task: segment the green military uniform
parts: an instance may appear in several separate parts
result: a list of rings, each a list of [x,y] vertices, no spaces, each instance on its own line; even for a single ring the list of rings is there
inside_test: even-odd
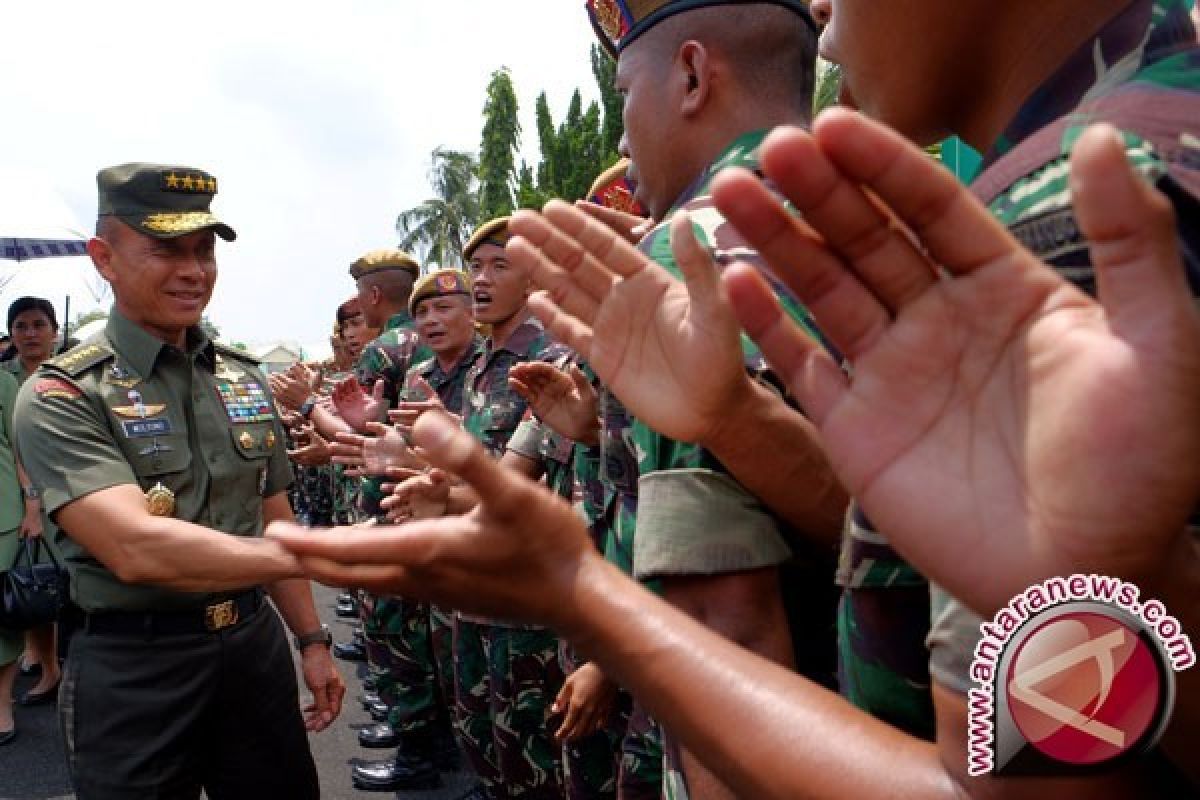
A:
[[[498,796],[531,798],[560,798],[562,794],[561,750],[546,725],[547,712],[562,685],[563,677],[558,660],[558,640],[550,630],[461,614],[455,616],[454,647],[456,716],[465,751],[486,786]],[[463,404],[463,425],[493,457],[500,459],[525,412],[526,403],[508,384],[508,370],[519,362],[551,359],[566,349],[554,345],[541,324],[531,317],[517,327],[501,346],[489,339],[467,376]],[[484,241],[503,245],[507,232],[507,217],[481,225],[464,250],[466,260]]]
[[[428,605],[427,631],[415,630],[409,639],[412,643],[411,650],[415,652],[431,651],[432,657],[412,658],[408,660],[413,669],[425,669],[425,665],[432,663],[436,681],[409,681],[410,686],[428,686],[431,692],[435,682],[438,690],[436,698],[430,697],[427,706],[456,723],[456,716],[453,711],[454,682],[453,677],[453,611]],[[466,377],[482,349],[483,341],[476,334],[455,364],[446,370],[435,356],[413,365],[407,376],[402,398],[412,400],[428,400],[415,385],[418,377],[432,387],[443,406],[454,413],[461,411]],[[469,277],[457,270],[439,270],[422,277],[414,287],[410,300],[410,310],[415,314],[418,306],[423,300],[438,296],[469,295]]]
[[[290,649],[277,616],[265,604],[261,587],[219,593],[178,591],[150,584],[127,584],[78,542],[72,529],[58,531],[60,547],[71,575],[73,600],[87,614],[81,630],[73,636],[60,694],[60,712],[75,789],[81,800],[162,792],[175,796],[242,791],[267,796],[316,797],[316,775],[300,715]],[[183,349],[165,343],[113,308],[105,331],[45,365],[24,384],[18,399],[16,436],[23,461],[50,515],[90,494],[118,486],[136,486],[146,495],[147,511],[233,536],[259,537],[263,530],[263,499],[284,492],[292,481],[281,430],[263,375],[245,354],[213,344],[197,326],[187,330]],[[209,228],[228,240],[235,234],[207,210],[217,182],[207,173],[184,167],[132,164],[101,171],[99,211],[147,237],[170,238]]]
[[[985,159],[983,172],[970,187],[1019,241],[1081,289],[1094,293],[1095,281],[1090,252],[1073,216],[1068,155],[1086,125],[1104,120],[1121,130],[1129,161],[1171,199],[1176,212],[1180,246],[1193,297],[1200,297],[1200,141],[1194,136],[1200,113],[1200,48],[1185,0],[1132,0],[1065,62],[1024,104]],[[935,585],[931,592],[930,672],[940,685],[964,694],[970,689],[969,667],[980,635],[980,617]],[[1151,776],[1162,784],[1143,788],[1147,796],[1194,796],[1196,789],[1161,753],[1150,754],[1159,767]],[[1200,536],[1200,508],[1188,523],[1193,536]]]
[[[432,752],[434,738],[449,739],[450,722],[443,703],[437,701],[436,671],[429,639],[429,613],[427,604],[393,595],[364,594],[360,605],[367,656],[380,699],[389,706],[388,722],[402,735],[409,754],[427,756]],[[433,353],[419,342],[411,314],[405,309],[390,315],[380,335],[365,347],[355,367],[355,376],[368,393],[378,381],[383,381],[383,394],[389,408],[397,408],[408,372],[415,362],[431,357]],[[365,254],[350,267],[350,274],[355,280],[384,271],[406,271],[415,281],[420,271],[417,262],[400,250],[380,250]],[[366,516],[382,521],[383,476],[364,477],[360,489],[360,510]],[[416,771],[430,774],[433,768],[425,760]]]

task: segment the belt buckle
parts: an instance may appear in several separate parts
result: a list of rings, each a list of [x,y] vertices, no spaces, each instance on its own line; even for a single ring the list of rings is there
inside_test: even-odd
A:
[[[213,605],[207,606],[205,610],[205,626],[211,632],[219,631],[236,623],[239,617],[238,610],[234,600],[230,599]]]

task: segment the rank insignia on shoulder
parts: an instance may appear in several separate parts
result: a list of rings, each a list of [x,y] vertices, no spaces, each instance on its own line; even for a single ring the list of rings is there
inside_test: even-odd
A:
[[[56,378],[45,378],[37,380],[34,386],[34,392],[41,398],[77,399],[82,396],[82,392],[74,385],[64,380]]]
[[[155,516],[171,516],[175,508],[175,494],[159,481],[151,488],[145,492],[145,496],[149,513]]]

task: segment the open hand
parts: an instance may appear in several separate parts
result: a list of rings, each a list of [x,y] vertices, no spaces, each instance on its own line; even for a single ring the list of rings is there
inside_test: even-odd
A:
[[[598,397],[587,376],[574,364],[569,365],[565,371],[545,362],[531,361],[517,364],[510,368],[508,375],[509,385],[528,402],[534,414],[557,433],[568,439],[590,445],[599,441]]]
[[[1102,572],[1151,584],[1170,557],[1200,487],[1200,325],[1181,266],[1169,203],[1129,170],[1120,141],[1110,128],[1090,129],[1077,143],[1071,163],[1076,216],[1092,247],[1100,303],[1077,290],[1022,248],[952,176],[901,137],[857,114],[841,111],[823,114],[811,134],[793,128],[774,131],[762,147],[763,170],[820,236],[803,229],[753,174],[727,171],[713,185],[716,204],[811,310],[823,330],[853,365],[850,377],[784,315],[757,270],[733,265],[723,275],[740,320],[815,422],[837,474],[880,530],[925,574],[986,615],[1033,581],[1077,571]]]

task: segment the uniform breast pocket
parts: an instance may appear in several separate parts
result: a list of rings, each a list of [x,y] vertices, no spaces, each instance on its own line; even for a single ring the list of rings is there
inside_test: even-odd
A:
[[[511,434],[516,429],[522,418],[526,409],[526,402],[514,391],[509,390],[492,396],[488,400],[489,405],[488,410],[487,430]]]
[[[232,466],[234,489],[244,497],[256,501],[261,498],[265,489],[269,457],[276,443],[276,435],[273,424],[268,423],[234,425],[230,431],[233,448],[238,456]]]

